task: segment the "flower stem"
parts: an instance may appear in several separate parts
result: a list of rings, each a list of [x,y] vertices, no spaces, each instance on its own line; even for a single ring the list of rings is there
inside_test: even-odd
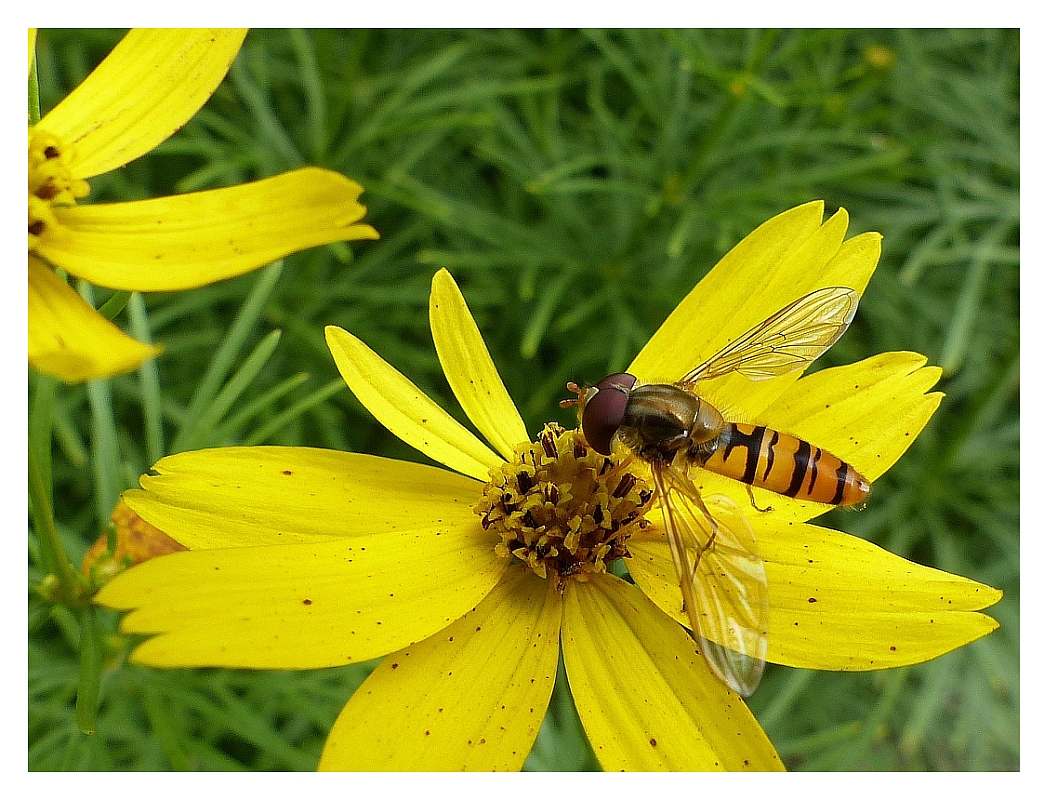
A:
[[[76,703],[76,719],[79,730],[85,734],[93,734],[95,730],[100,691],[101,669],[102,664],[101,649],[96,623],[96,609],[88,604],[80,613],[80,675]]]
[[[34,526],[38,539],[42,558],[45,568],[57,583],[57,588],[46,592],[52,600],[68,605],[77,605],[83,594],[83,587],[65,554],[56,526],[49,491],[44,479],[34,448],[30,447],[28,452],[29,462],[29,492]]]

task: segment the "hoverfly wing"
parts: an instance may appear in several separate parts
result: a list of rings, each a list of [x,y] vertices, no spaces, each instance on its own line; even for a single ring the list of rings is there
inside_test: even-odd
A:
[[[856,313],[859,297],[855,291],[846,287],[828,287],[808,294],[785,307],[735,340],[702,364],[685,375],[677,384],[683,386],[737,372],[752,380],[768,379],[804,368],[834,344],[846,330]]]
[[[732,501],[722,496],[714,496],[705,501],[686,473],[674,464],[654,462],[652,470],[657,495],[663,511],[669,545],[693,635],[710,667],[721,681],[745,698],[755,691],[762,677],[767,653],[769,606],[767,580],[752,528]]]

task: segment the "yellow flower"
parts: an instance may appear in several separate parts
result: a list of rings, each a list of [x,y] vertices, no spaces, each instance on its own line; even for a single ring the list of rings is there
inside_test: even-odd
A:
[[[132,655],[139,664],[314,669],[386,656],[346,705],[329,735],[320,769],[520,769],[533,743],[553,688],[561,649],[571,691],[589,740],[604,769],[781,769],[781,760],[743,701],[715,678],[687,632],[658,509],[653,510],[642,462],[623,452],[599,457],[576,432],[547,426],[532,444],[452,277],[443,269],[434,276],[429,313],[436,349],[451,388],[490,449],[350,333],[330,326],[327,340],[341,373],[360,401],[394,434],[453,471],[364,455],[300,448],[231,448],[179,454],[161,460],[124,499],[138,513],[191,549],[135,566],[104,588],[96,599],[115,609],[133,609],[122,624],[127,633],[152,635]],[[773,512],[750,514],[767,570],[771,608],[769,661],[807,668],[865,670],[922,662],[991,632],[998,624],[977,611],[1001,597],[995,589],[903,560],[864,541],[805,523],[825,508],[780,497]],[[822,225],[822,203],[810,203],[771,219],[732,250],[678,307],[629,369],[643,381],[677,378],[753,324],[802,294],[827,284],[863,289],[879,257],[879,236],[868,233],[843,242],[848,219],[842,210]],[[796,380],[795,375],[756,383],[732,376],[716,381],[711,396],[738,419],[772,424],[820,442],[876,480],[902,453],[934,412],[941,395],[925,393],[940,374],[916,354],[891,353]],[[702,473],[702,483],[750,508],[743,486]],[[636,586],[608,572],[607,564],[622,555]]]
[[[304,168],[241,186],[126,203],[77,205],[89,192],[87,179],[122,166],[157,146],[188,121],[211,95],[228,70],[247,32],[242,29],[132,30],[78,88],[28,130],[28,274],[29,364],[35,369],[73,383],[129,371],[161,350],[130,338],[88,305],[54,269],[108,288],[132,291],[167,291],[193,288],[247,272],[295,251],[336,241],[378,238],[373,227],[359,223],[367,210],[357,201],[362,189],[357,183],[327,170]],[[32,68],[35,31],[29,30],[29,63]]]

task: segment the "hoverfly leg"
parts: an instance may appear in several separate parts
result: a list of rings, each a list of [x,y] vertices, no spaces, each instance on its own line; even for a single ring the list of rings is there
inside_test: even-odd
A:
[[[712,551],[717,535],[719,528],[718,522],[712,515],[700,497],[695,497],[695,503],[706,519],[710,527],[710,535],[708,540],[698,551],[695,556],[693,572],[697,569],[700,557],[708,551]]]
[[[756,503],[752,488],[753,487],[746,483],[746,489],[749,496],[750,502],[754,509],[761,513],[766,513],[772,511],[773,507],[770,505],[764,508],[759,507]]]

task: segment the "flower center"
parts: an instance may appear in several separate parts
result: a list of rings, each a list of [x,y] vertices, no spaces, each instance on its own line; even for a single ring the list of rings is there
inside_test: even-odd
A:
[[[513,555],[525,562],[539,576],[545,578],[551,573],[562,590],[568,578],[586,580],[593,574],[606,573],[608,563],[630,555],[625,544],[635,528],[648,525],[644,516],[654,496],[644,477],[630,469],[639,463],[630,455],[601,456],[589,447],[579,430],[567,431],[555,423],[547,423],[536,442],[518,446],[513,459],[495,469],[480,501],[474,507],[485,530],[494,529],[501,537],[495,551],[503,556]]]
[[[75,177],[72,173],[70,151],[58,137],[44,130],[30,128],[28,147],[28,248],[30,252],[34,251],[41,241],[58,223],[53,210],[54,206],[74,204],[89,193],[89,186],[86,181]]]

